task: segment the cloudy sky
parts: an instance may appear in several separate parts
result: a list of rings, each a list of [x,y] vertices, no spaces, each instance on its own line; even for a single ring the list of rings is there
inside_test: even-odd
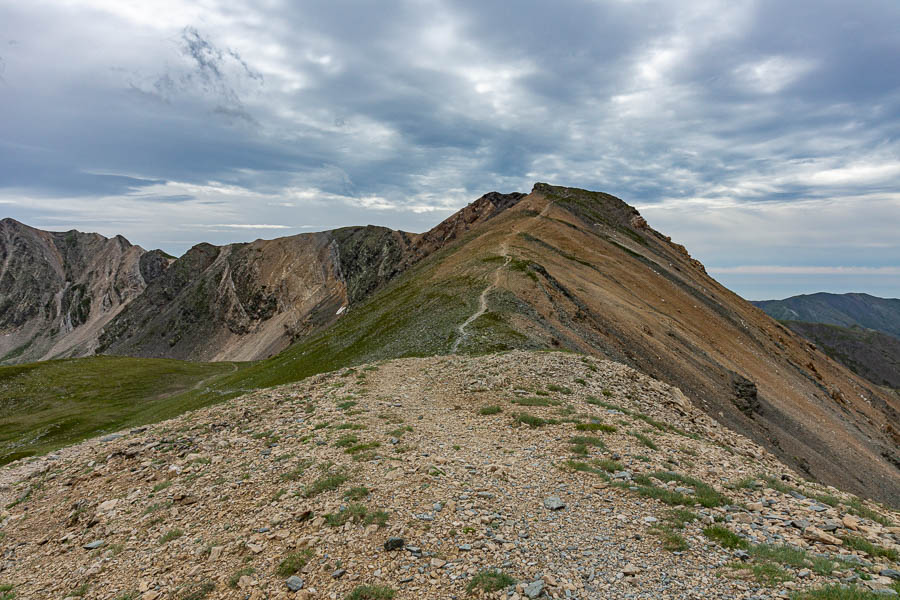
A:
[[[137,244],[179,254],[198,241],[245,241],[369,222],[421,232],[487,191],[529,191],[535,181],[607,191],[638,207],[652,225],[682,243],[722,282],[751,300],[817,291],[861,291],[900,298],[900,1],[644,1],[450,1],[368,2],[269,0],[30,0],[0,3],[0,213],[44,229],[121,233]]]

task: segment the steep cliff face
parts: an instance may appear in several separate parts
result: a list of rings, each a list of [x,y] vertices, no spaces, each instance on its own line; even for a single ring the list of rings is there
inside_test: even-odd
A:
[[[335,321],[352,303],[361,299],[415,261],[418,256],[411,246],[411,235],[378,227],[356,227],[220,247],[204,244],[196,246],[175,262],[133,302],[104,329],[98,350],[104,353],[148,357],[163,357],[194,360],[249,360],[267,357],[280,351],[296,340]]]
[[[108,238],[95,234],[76,232],[46,232],[29,227],[11,219],[3,219],[0,223],[0,362],[24,362],[64,356],[79,356],[92,353],[100,330],[126,304],[139,295],[153,278],[165,271],[169,260],[159,252],[148,253],[119,236]]]
[[[4,260],[3,285],[10,289],[0,296],[0,324],[6,334],[0,352],[7,364],[64,356],[84,356],[97,353],[194,360],[252,360],[271,356],[299,339],[334,322],[349,309],[417,262],[517,203],[525,195],[491,193],[481,197],[425,234],[413,234],[375,226],[356,227],[220,247],[200,243],[176,261],[159,251],[146,252],[119,237],[109,240],[95,234],[42,232],[7,219],[4,224],[0,253]]]

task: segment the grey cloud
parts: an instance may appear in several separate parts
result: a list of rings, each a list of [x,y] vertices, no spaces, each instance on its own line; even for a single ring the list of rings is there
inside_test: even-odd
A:
[[[0,32],[26,41],[5,49],[0,101],[6,117],[0,147],[0,200],[22,217],[52,211],[40,198],[78,198],[59,203],[55,216],[91,219],[93,204],[125,203],[149,221],[123,232],[146,247],[162,244],[175,222],[182,240],[200,223],[379,224],[422,231],[463,203],[493,189],[527,191],[535,180],[606,190],[644,208],[652,221],[707,263],[723,265],[809,262],[840,265],[842,260],[900,263],[900,249],[866,219],[845,218],[850,235],[830,220],[821,230],[791,236],[778,248],[763,234],[790,207],[804,201],[842,198],[851,216],[878,201],[897,207],[900,176],[889,168],[900,161],[900,45],[896,32],[900,6],[894,0],[857,2],[693,1],[483,3],[472,0],[375,4],[318,1],[277,5],[241,1],[208,3],[203,10],[172,6],[171,15],[126,16],[86,0],[83,6],[53,10],[36,3],[0,5]],[[763,215],[744,224],[758,233],[728,244],[729,219],[747,205]],[[241,231],[222,231],[212,241],[241,241]],[[876,255],[861,244],[868,237],[886,242]],[[35,45],[25,33],[40,31],[43,44]],[[836,238],[855,240],[853,247],[835,245]],[[213,220],[206,210],[228,213]]]

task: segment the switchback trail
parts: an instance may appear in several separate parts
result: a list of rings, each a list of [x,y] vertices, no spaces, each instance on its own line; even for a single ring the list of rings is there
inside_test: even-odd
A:
[[[500,275],[512,260],[512,256],[509,250],[509,241],[537,220],[546,216],[553,204],[552,200],[548,202],[544,209],[537,215],[512,229],[504,239],[501,245],[501,255],[505,258],[504,262],[495,269],[491,282],[480,294],[478,309],[457,327],[458,335],[451,348],[451,353],[456,353],[460,345],[469,335],[467,330],[470,325],[487,311],[487,300],[489,293],[499,285]]]

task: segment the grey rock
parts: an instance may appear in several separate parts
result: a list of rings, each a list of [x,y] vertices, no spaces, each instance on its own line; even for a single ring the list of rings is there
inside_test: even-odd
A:
[[[524,593],[527,597],[532,599],[537,598],[543,593],[544,589],[544,581],[541,579],[539,579],[527,585],[524,590]]]
[[[384,550],[390,551],[402,549],[405,545],[405,539],[398,537],[390,537],[384,544]]]
[[[742,550],[736,550],[733,554],[735,558],[737,558],[743,561],[746,561],[750,559],[750,556],[746,551]]]
[[[457,547],[461,551],[471,551],[472,549],[472,545],[470,544],[463,544]]]
[[[304,587],[304,581],[296,575],[293,575],[286,580],[286,584],[289,590],[293,592],[296,592],[300,590]]]
[[[557,496],[550,496],[543,501],[544,507],[550,510],[560,510],[565,508],[565,503]]]
[[[110,434],[100,438],[100,442],[107,443],[123,437],[123,434]]]
[[[830,532],[834,531],[843,526],[842,524],[832,520],[828,520],[821,528],[823,531]]]
[[[900,580],[900,571],[894,569],[888,568],[883,569],[878,573],[882,576],[888,577],[895,580]]]
[[[333,579],[338,579],[342,577],[346,574],[346,569],[337,569],[331,575]]]

